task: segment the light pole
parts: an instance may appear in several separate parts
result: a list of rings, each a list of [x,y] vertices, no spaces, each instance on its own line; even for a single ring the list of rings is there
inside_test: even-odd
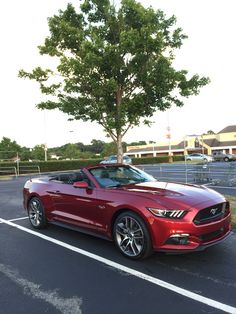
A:
[[[46,161],[48,160],[47,155],[47,145],[45,142],[44,147],[45,162]]]
[[[202,147],[202,154],[204,154],[204,146],[203,135],[201,135]]]
[[[169,162],[173,162],[173,159],[171,151],[171,134],[170,129],[171,131],[170,126],[169,115],[169,111],[167,111],[167,134],[166,136],[168,140],[168,150]]]

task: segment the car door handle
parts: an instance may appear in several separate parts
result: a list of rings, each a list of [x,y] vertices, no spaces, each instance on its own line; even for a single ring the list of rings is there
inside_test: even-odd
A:
[[[105,209],[105,205],[98,205],[98,208],[101,209]]]
[[[60,190],[57,190],[53,191],[46,191],[50,194],[55,194],[60,193]]]

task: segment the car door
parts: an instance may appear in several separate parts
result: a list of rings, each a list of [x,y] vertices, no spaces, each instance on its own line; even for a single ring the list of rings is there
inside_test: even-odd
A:
[[[60,184],[62,183],[55,183],[51,192],[50,193],[52,197],[54,204],[54,208],[52,212],[54,219],[59,222],[73,225],[84,229],[88,229],[95,232],[102,232],[104,229],[104,217],[99,207],[99,203],[97,199],[97,192],[96,187],[92,186],[88,188],[75,188],[72,183],[68,184],[69,183]]]

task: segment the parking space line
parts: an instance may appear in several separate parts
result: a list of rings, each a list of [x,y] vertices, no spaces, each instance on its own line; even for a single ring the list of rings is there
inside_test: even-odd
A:
[[[24,220],[28,219],[28,216],[24,216],[26,217],[17,218],[8,220],[8,221],[13,222],[15,221]]]
[[[211,299],[197,294],[169,283],[154,277],[148,275],[141,272],[117,263],[110,260],[89,252],[66,243],[39,233],[35,231],[16,224],[10,221],[5,220],[0,218],[0,222],[23,231],[47,241],[55,244],[90,258],[100,262],[114,268],[127,273],[134,276],[171,291],[193,300],[223,311],[232,314],[236,314],[236,308]]]
[[[14,222],[15,221],[24,220],[28,219],[28,216],[24,216],[26,217],[14,218],[16,219],[5,220],[7,221]],[[1,220],[0,218],[0,223],[3,223]]]

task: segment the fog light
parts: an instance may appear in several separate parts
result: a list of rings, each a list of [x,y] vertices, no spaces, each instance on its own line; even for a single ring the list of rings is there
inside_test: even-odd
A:
[[[189,234],[174,234],[170,236],[166,242],[166,244],[183,245],[187,245],[189,242]]]

